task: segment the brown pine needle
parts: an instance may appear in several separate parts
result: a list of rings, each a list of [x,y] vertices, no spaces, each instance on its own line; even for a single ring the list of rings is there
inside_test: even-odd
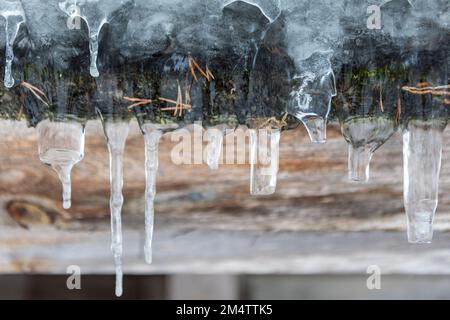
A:
[[[177,94],[177,99],[176,101],[171,99],[160,97],[158,99],[165,102],[170,103],[175,105],[173,106],[165,107],[160,109],[160,110],[165,111],[174,111],[174,116],[182,116],[183,112],[183,110],[190,110],[191,108],[190,99],[190,86],[188,85],[186,86],[185,95],[186,103],[183,103],[183,91],[179,81],[177,81],[178,85]]]
[[[198,79],[193,66],[192,61],[192,57],[189,57],[188,60],[189,70],[190,68],[191,73],[194,78],[197,83],[198,81]]]
[[[37,99],[43,103],[48,107],[49,106],[48,99],[44,92],[43,91],[27,82],[23,81],[21,83],[22,86],[31,91],[31,92]]]
[[[397,106],[396,119],[396,123],[398,124],[400,123],[401,113],[402,113],[401,106],[401,101],[400,96],[398,96],[397,101]]]
[[[215,80],[215,77],[214,76],[208,67],[206,67],[206,71],[207,79],[208,81]]]
[[[157,98],[161,101],[162,101],[170,103],[177,104],[177,101],[174,100],[161,97]],[[192,106],[188,104],[182,104],[183,108],[188,109]]]
[[[185,96],[186,104],[189,105],[191,104],[191,99],[190,95],[191,85],[186,85]]]
[[[152,100],[148,99],[135,98],[131,97],[124,97],[124,99],[133,102],[137,102],[129,106],[128,107],[129,110],[138,106],[146,105],[152,103]]]
[[[406,86],[402,87],[402,90],[409,92],[413,94],[418,94],[422,95],[426,94],[441,95],[446,95],[450,94],[450,91],[444,90],[446,89],[450,89],[450,85],[444,85],[432,87],[433,86],[425,86],[429,84],[425,83],[420,83],[416,86],[418,87],[414,87]]]
[[[183,98],[181,86],[179,81],[177,81],[178,85],[178,93],[177,102],[177,106],[179,109],[178,111],[180,116],[182,115],[183,109]],[[176,110],[174,114],[175,116],[177,115],[177,111]]]
[[[380,83],[380,104],[381,112],[384,113],[384,107],[383,100],[382,91],[382,87]]]

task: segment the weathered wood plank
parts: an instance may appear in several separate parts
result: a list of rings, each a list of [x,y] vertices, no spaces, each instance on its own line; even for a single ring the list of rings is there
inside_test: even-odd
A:
[[[422,263],[421,270],[445,274],[448,253],[445,244],[449,234],[436,233],[436,243],[428,247],[412,247],[406,244],[405,227],[402,199],[402,163],[400,134],[395,136],[374,155],[371,182],[363,185],[348,182],[346,176],[347,146],[335,124],[330,126],[328,144],[321,146],[311,146],[302,128],[284,133],[282,137],[278,193],[269,197],[251,197],[248,192],[248,167],[224,165],[218,171],[211,171],[205,166],[176,166],[170,162],[170,151],[174,144],[165,136],[161,144],[156,206],[155,263],[150,267],[143,264],[143,222],[144,166],[143,137],[134,122],[126,149],[124,197],[125,271],[139,273],[200,272],[345,272],[360,271],[375,258],[391,272],[411,272]],[[64,272],[67,264],[79,264],[88,272],[109,272],[113,271],[109,248],[109,207],[108,158],[102,131],[99,122],[91,122],[87,129],[85,160],[73,169],[73,208],[63,211],[60,202],[60,184],[52,170],[41,165],[37,155],[36,132],[21,125],[14,128],[2,122],[0,128],[0,272]],[[450,231],[450,203],[447,196],[450,188],[449,144],[445,144],[440,199],[435,228],[439,231]],[[447,130],[445,142],[450,141],[450,134]]]

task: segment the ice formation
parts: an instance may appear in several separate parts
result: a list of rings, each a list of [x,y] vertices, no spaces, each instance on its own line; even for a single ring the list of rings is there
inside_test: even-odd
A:
[[[370,163],[373,153],[390,138],[395,131],[395,125],[393,120],[379,117],[355,117],[346,120],[342,125],[342,133],[349,144],[348,165],[348,172],[350,180],[366,182],[369,180],[369,171]]]
[[[326,140],[326,129],[327,121],[331,108],[331,101],[332,97],[336,96],[336,91],[334,74],[327,56],[319,54],[314,54],[312,56],[301,63],[299,68],[301,71],[292,77],[293,86],[293,90],[291,91],[288,109],[290,113],[303,122],[308,132],[313,143],[324,143]]]
[[[68,210],[71,206],[71,171],[74,165],[81,161],[84,155],[84,142],[85,138],[84,129],[84,125],[78,122],[71,121],[65,122],[55,122],[48,120],[44,120],[38,124],[37,129],[39,137],[38,144],[38,151],[40,160],[45,164],[50,166],[57,172],[58,176],[61,181],[63,189],[62,195],[63,201],[63,207]]]
[[[428,121],[414,120],[409,122],[403,134],[404,181],[404,203],[407,215],[408,241],[412,243],[431,243],[433,235],[433,222],[438,203],[438,191],[442,152],[442,142],[443,132],[446,123],[441,120],[432,120]]]
[[[214,170],[218,169],[221,156],[223,148],[223,143],[225,132],[227,128],[226,126],[215,126],[207,129],[205,133],[205,137],[208,142],[206,148],[206,162],[210,169]]]
[[[97,65],[97,61],[99,49],[99,37],[104,25],[109,22],[110,15],[124,5],[128,1],[116,0],[110,0],[106,1],[98,0],[68,0],[59,2],[59,7],[68,17],[68,27],[81,30],[80,19],[84,20],[88,28],[90,59],[90,74],[94,77],[98,77],[99,73]]]
[[[146,178],[145,201],[145,239],[144,250],[146,263],[152,264],[152,247],[154,223],[154,204],[156,193],[156,180],[159,163],[158,154],[158,148],[160,139],[162,135],[162,131],[156,126],[152,124],[145,124],[141,127],[144,133],[145,147],[145,174]]]
[[[104,124],[104,130],[107,141],[110,164],[110,200],[111,222],[111,239],[112,237],[111,249],[114,257],[116,277],[116,296],[121,296],[123,291],[122,286],[123,271],[122,270],[122,252],[123,248],[122,233],[122,224],[121,213],[124,201],[122,192],[123,186],[123,158],[126,141],[129,131],[129,123],[127,122],[106,121]]]
[[[6,45],[5,58],[6,59],[5,68],[4,83],[5,87],[10,88],[14,86],[14,80],[12,74],[12,64],[14,60],[14,54],[13,47],[21,25],[25,22],[25,14],[23,10],[21,2],[17,0],[0,0],[0,15],[6,20],[5,23]]]
[[[253,195],[272,195],[276,190],[277,180],[277,176],[279,168],[279,153],[280,131],[279,129],[249,129],[249,147],[250,169],[250,193]]]
[[[144,133],[146,185],[145,196],[145,259],[150,264],[152,260],[155,188],[158,165],[158,146],[164,124],[186,125],[198,120],[208,128],[206,158],[211,169],[217,168],[222,150],[223,125],[249,124],[252,120],[274,119],[280,124],[280,116],[289,113],[292,117],[283,118],[283,128],[302,121],[313,142],[325,143],[327,119],[330,115],[332,98],[338,94],[339,70],[349,65],[351,77],[346,103],[353,108],[340,118],[343,134],[349,145],[349,175],[351,179],[368,181],[371,155],[389,138],[399,125],[404,125],[404,198],[408,221],[408,237],[410,242],[430,242],[432,235],[432,223],[437,205],[438,185],[444,124],[431,116],[438,109],[448,109],[448,32],[450,21],[448,0],[349,0],[345,1],[273,0],[195,0],[191,1],[175,0],[104,0],[28,1],[0,0],[0,24],[6,30],[5,87],[13,87],[12,64],[24,50],[22,82],[30,91],[10,90],[7,97],[23,99],[19,107],[37,128],[39,135],[39,158],[57,172],[63,186],[63,207],[69,209],[71,200],[70,171],[84,156],[84,124],[71,119],[90,119],[95,108],[107,105],[126,114],[126,120],[134,112]],[[116,266],[116,295],[122,294],[122,246],[121,223],[123,167],[122,159],[128,130],[127,122],[105,121],[105,128],[110,156],[112,249]],[[280,129],[253,127],[250,131],[250,192],[255,195],[268,195],[275,191],[277,181]],[[368,5],[379,5],[382,12],[382,30],[368,30],[366,25]],[[402,85],[408,86],[425,107],[414,114],[412,104],[404,103],[406,93],[402,91]],[[68,32],[66,22],[76,29],[88,28],[89,56],[84,32]],[[263,51],[267,60],[259,65],[260,78],[255,77],[256,59]],[[89,61],[91,75],[102,80],[96,81],[78,72]],[[2,110],[15,111],[12,99],[1,99]],[[116,15],[129,3],[130,15]],[[409,77],[408,71],[423,68],[417,77]],[[27,32],[23,37],[19,32],[26,18]],[[51,121],[56,113],[63,116],[64,121]],[[189,61],[196,61],[200,67],[190,69]],[[99,50],[100,35],[105,35],[105,40]],[[99,68],[106,71],[103,78],[99,76]],[[124,22],[113,26],[116,17]],[[126,102],[133,102],[133,107],[126,108]],[[423,74],[432,75],[424,82]],[[248,98],[253,95],[259,96],[259,100]],[[99,85],[104,79],[108,85]],[[0,99],[4,89],[0,86]],[[445,76],[434,77],[439,72]]]

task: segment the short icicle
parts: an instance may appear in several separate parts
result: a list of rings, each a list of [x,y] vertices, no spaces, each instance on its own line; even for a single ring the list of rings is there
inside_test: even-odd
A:
[[[9,88],[13,87],[14,83],[14,79],[12,75],[12,65],[14,58],[14,54],[13,49],[14,43],[19,31],[21,24],[25,22],[25,15],[20,1],[16,1],[0,0],[0,16],[4,17],[6,21],[5,26],[6,39],[6,43],[5,58],[6,56],[5,70],[4,83],[5,87]]]
[[[258,129],[260,130],[250,129],[249,133],[250,151],[249,149],[250,165],[250,193],[253,195],[272,195],[276,190],[277,180],[277,176],[279,168],[279,153],[280,131],[279,129]]]
[[[438,189],[441,164],[442,150],[443,128],[445,128],[440,120],[424,121],[415,120],[409,122],[407,127],[403,134],[404,179],[404,196],[405,208],[407,216],[408,236],[409,243],[431,243],[433,235],[433,222],[438,203]]]
[[[63,204],[62,204],[64,209],[70,209],[71,205],[71,171],[73,166],[71,164],[67,165],[63,165],[57,164],[56,165],[52,165],[52,169],[57,173],[62,185],[62,190],[63,188],[62,194]]]
[[[74,165],[81,161],[84,156],[84,139],[85,141],[84,125],[77,122],[61,122],[45,120],[38,124],[37,129],[39,137],[38,141],[39,157],[42,162],[50,166],[57,173],[63,188],[62,196],[63,200],[63,208],[68,210],[71,206],[71,171]]]
[[[159,142],[163,132],[159,130],[153,125],[149,124],[145,124],[141,127],[144,133],[145,147],[145,169],[146,179],[145,202],[145,242],[144,246],[145,260],[148,264],[152,264],[152,247],[154,223],[154,202],[156,194],[156,182],[157,172],[159,164],[158,153]]]
[[[211,170],[216,170],[218,169],[223,147],[224,129],[216,127],[212,127],[214,128],[209,128],[206,132],[205,136],[208,143],[206,149],[206,162]]]
[[[111,229],[111,234],[112,240],[111,249],[114,256],[116,279],[116,286],[115,290],[116,296],[120,297],[123,291],[122,284],[123,273],[122,268],[122,255],[123,245],[122,236],[121,213],[124,200],[122,192],[123,186],[123,157],[126,141],[129,131],[129,124],[126,122],[117,122],[107,121],[104,125],[104,129],[107,141],[110,163],[110,193]]]

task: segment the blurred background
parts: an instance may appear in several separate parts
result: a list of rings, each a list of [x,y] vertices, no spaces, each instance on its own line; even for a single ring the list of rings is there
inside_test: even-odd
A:
[[[210,300],[261,299],[265,300],[280,299],[286,300],[299,299],[450,299],[450,277],[444,276],[393,275],[382,277],[382,290],[368,290],[366,286],[366,275],[315,275],[305,276],[283,275],[243,275],[239,276],[225,275],[162,275],[160,276],[125,276],[124,281],[124,294],[122,299],[167,299]],[[67,276],[58,276],[36,275],[30,276],[22,275],[0,276],[0,299],[113,299],[114,281],[114,276],[89,275],[82,278],[82,290],[67,290],[66,285]]]

